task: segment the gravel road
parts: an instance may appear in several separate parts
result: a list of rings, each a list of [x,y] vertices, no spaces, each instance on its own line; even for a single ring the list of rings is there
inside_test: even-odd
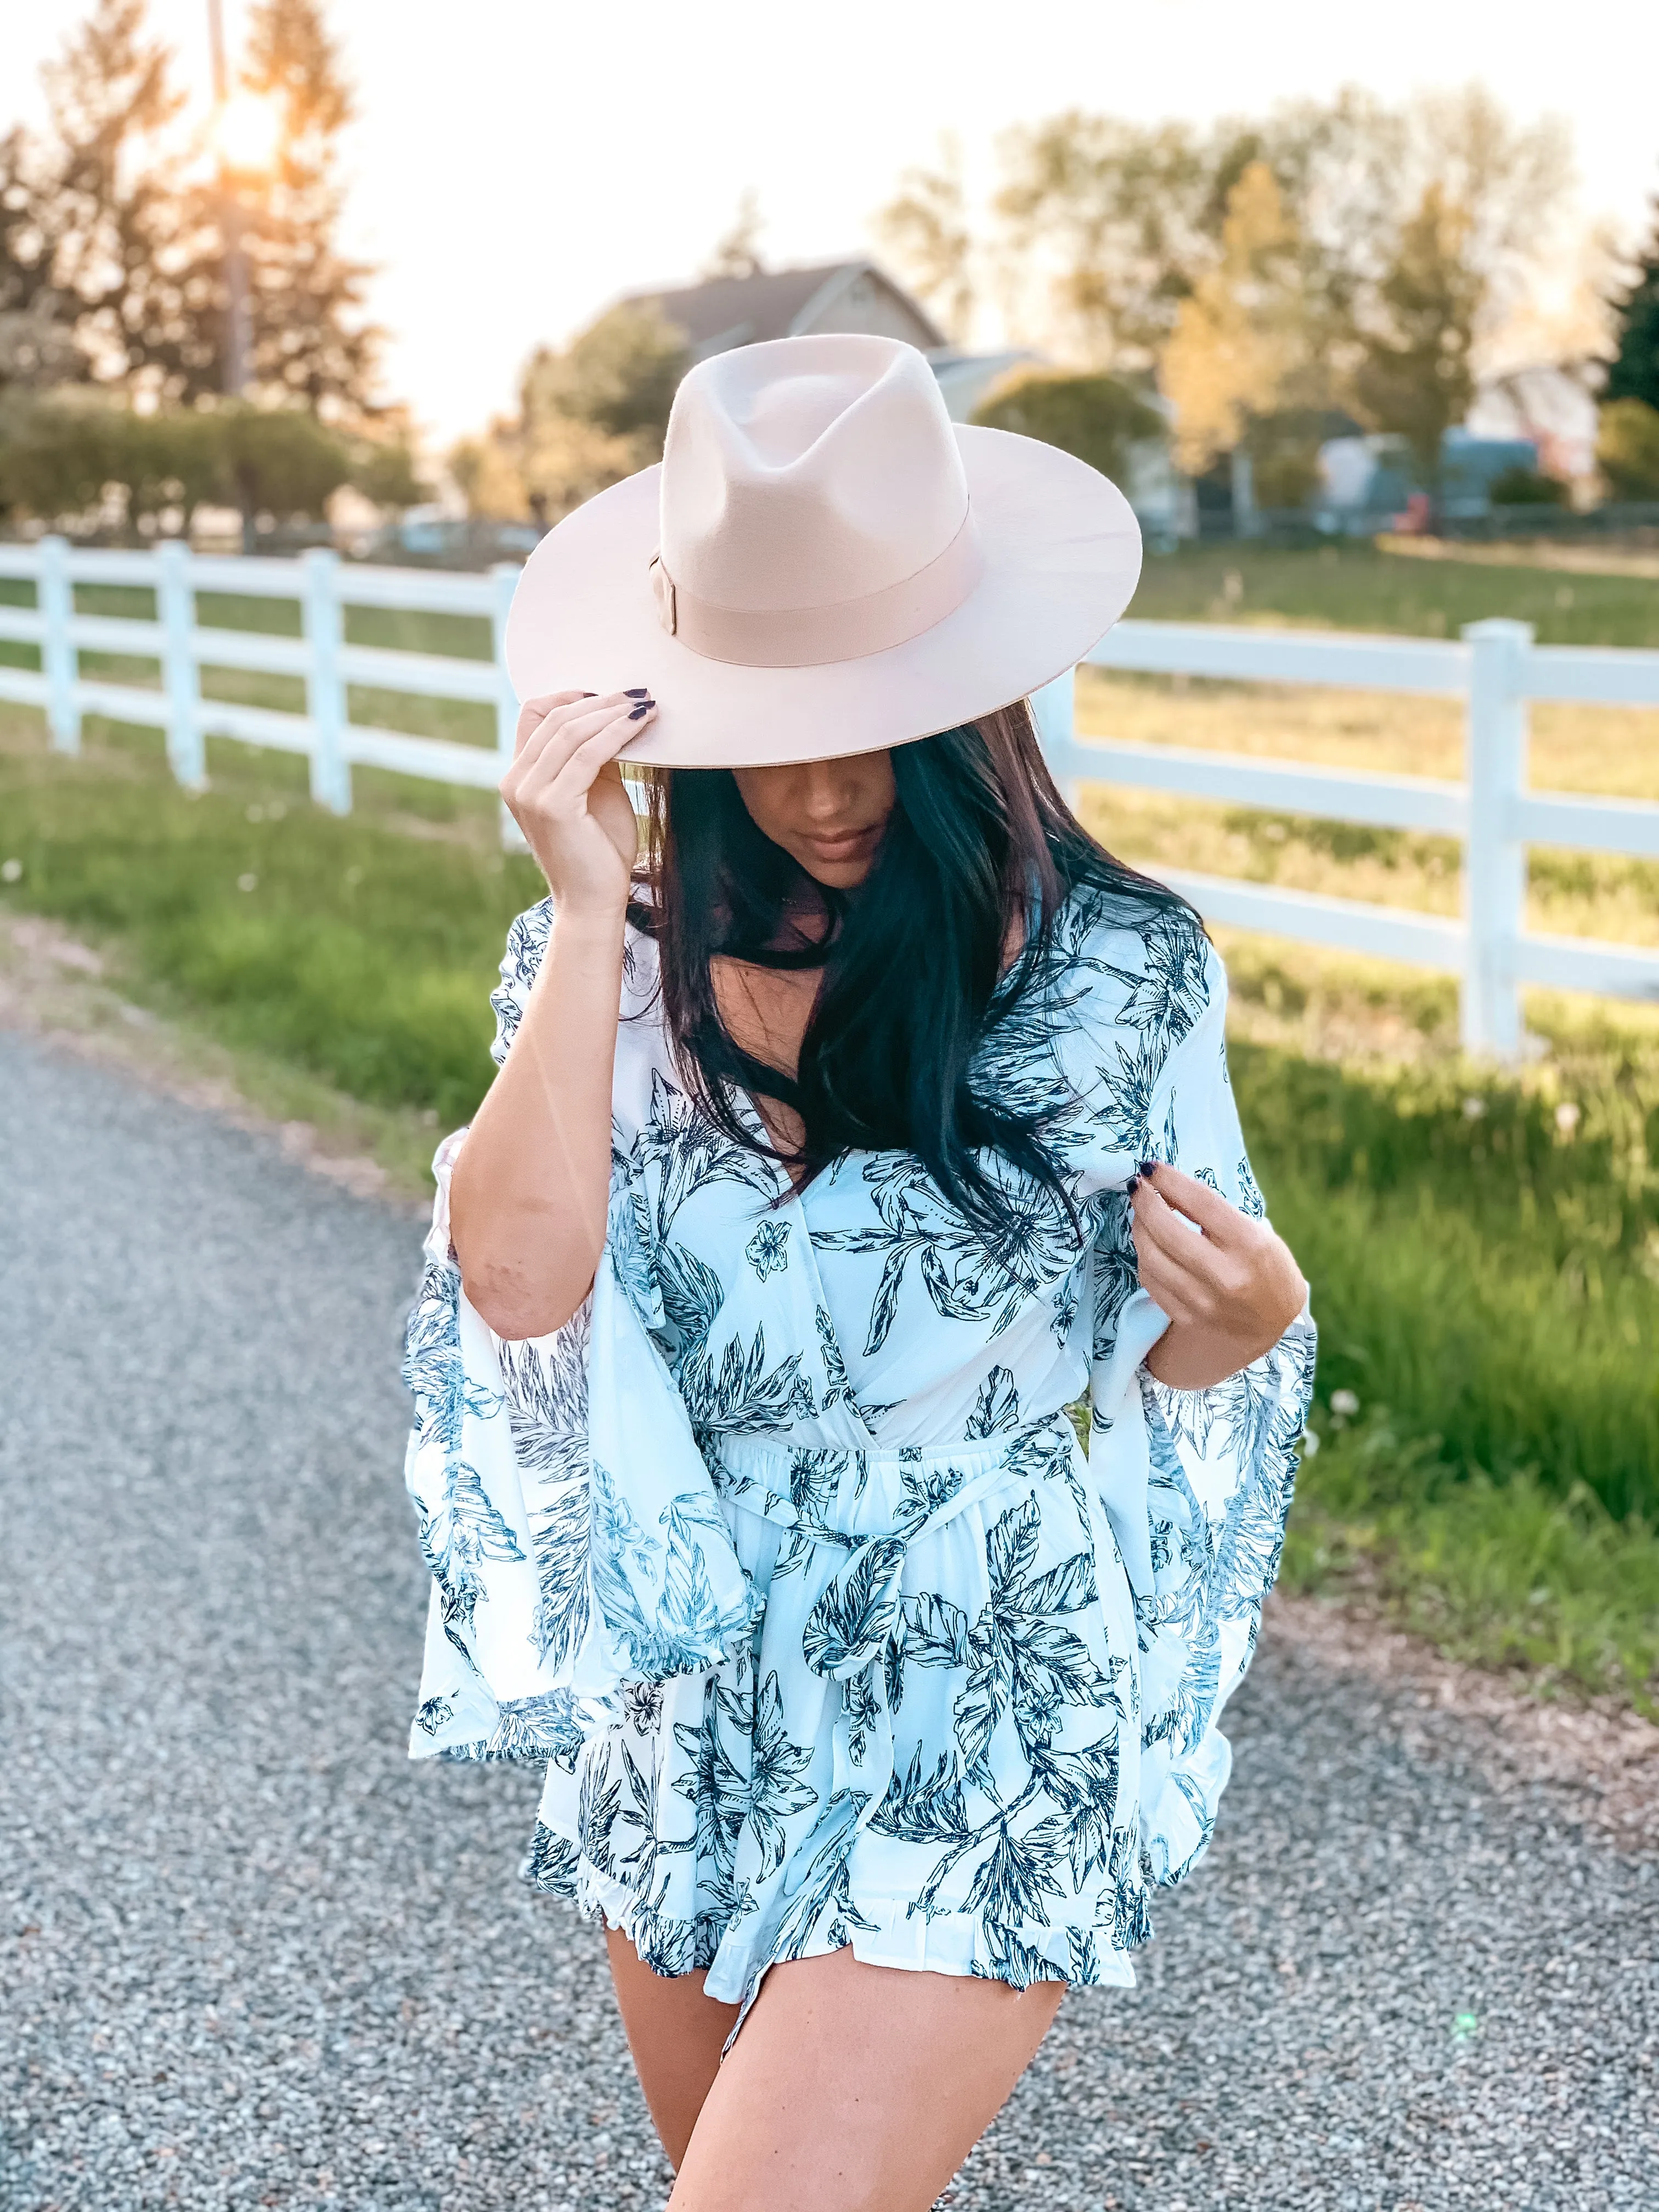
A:
[[[0,1235],[0,1453],[8,1573],[0,1753],[0,2203],[6,2212],[147,2212],[148,2207],[338,2207],[351,2212],[580,2212],[660,2203],[666,2190],[591,1929],[516,1881],[537,1786],[532,1773],[410,1766],[402,1751],[416,1670],[424,1583],[399,1478],[404,1411],[395,1356],[419,1235],[410,1217],[308,1176],[266,1139],[20,1038],[0,1036],[0,1092],[12,1165]],[[1505,1785],[1455,1712],[1422,1729],[1419,1693],[1384,1668],[1340,1668],[1279,1608],[1232,1717],[1237,1764],[1216,1848],[1186,1891],[1165,1897],[1139,1990],[1071,1997],[1037,2063],[947,2201],[998,2212],[1441,2212],[1659,2206],[1659,1865],[1541,1789]]]

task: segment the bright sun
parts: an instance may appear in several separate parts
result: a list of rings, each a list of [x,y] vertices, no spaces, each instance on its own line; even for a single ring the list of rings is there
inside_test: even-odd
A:
[[[250,92],[239,91],[231,95],[216,114],[213,128],[213,143],[228,167],[246,173],[268,170],[274,162],[281,140],[283,121],[275,103]]]

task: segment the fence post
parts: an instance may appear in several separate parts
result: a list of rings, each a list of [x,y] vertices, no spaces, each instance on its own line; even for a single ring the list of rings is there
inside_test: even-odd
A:
[[[1468,793],[1469,823],[1464,857],[1463,899],[1468,947],[1461,1001],[1461,1038],[1466,1051],[1509,1060],[1520,1057],[1522,1006],[1515,973],[1514,945],[1523,927],[1527,878],[1526,848],[1513,835],[1513,801],[1522,794],[1527,780],[1528,709],[1523,678],[1534,630],[1525,623],[1494,618],[1464,626],[1462,634],[1472,649],[1466,730],[1466,781]]]
[[[312,548],[301,556],[305,578],[305,629],[308,650],[307,701],[314,732],[309,764],[311,795],[315,802],[340,815],[352,811],[351,772],[343,750],[348,714],[345,685],[340,672],[340,653],[343,641],[343,607],[339,590],[339,555],[330,548]]]
[[[521,571],[519,563],[499,562],[490,568],[492,589],[491,614],[493,650],[496,680],[496,752],[501,773],[510,765],[515,749],[519,702],[507,672],[505,652],[506,627],[510,606]],[[518,824],[503,802],[499,805],[501,842],[503,851],[522,853],[530,849]]]
[[[207,784],[204,742],[200,717],[198,670],[193,650],[195,610],[189,545],[179,538],[167,538],[155,549],[157,618],[162,632],[162,673],[168,705],[167,753],[177,781],[189,789],[203,789]]]
[[[37,605],[42,621],[41,663],[47,690],[46,713],[52,749],[63,752],[77,754],[81,748],[82,719],[77,696],[78,657],[70,630],[74,611],[70,543],[58,534],[44,537],[38,546]]]
[[[1040,747],[1066,806],[1075,812],[1079,785],[1072,770],[1072,750],[1075,732],[1075,669],[1071,669],[1030,695]]]

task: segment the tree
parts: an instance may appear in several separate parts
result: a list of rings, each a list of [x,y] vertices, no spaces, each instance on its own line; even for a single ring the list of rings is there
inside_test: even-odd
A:
[[[1186,300],[1221,259],[1229,201],[1241,177],[1256,162],[1271,170],[1297,240],[1303,315],[1310,329],[1309,358],[1328,362],[1333,393],[1353,365],[1362,316],[1397,258],[1401,235],[1432,184],[1467,217],[1464,259],[1481,282],[1478,338],[1486,347],[1527,295],[1528,276],[1553,241],[1569,173],[1565,140],[1557,124],[1514,125],[1481,88],[1419,98],[1395,109],[1352,87],[1328,100],[1282,103],[1261,119],[1224,118],[1205,131],[1177,123],[1151,127],[1074,111],[1009,134],[1003,143],[1004,184],[996,201],[1012,319],[1085,360],[1124,370],[1158,363]]]
[[[184,98],[170,83],[170,53],[146,33],[144,0],[98,0],[93,13],[69,39],[59,59],[43,70],[51,128],[44,142],[14,131],[0,155],[0,201],[5,210],[0,281],[18,311],[69,328],[79,375],[162,392],[173,388],[190,346],[188,301],[189,224],[181,215],[182,172],[176,129]]]
[[[1471,222],[1466,210],[1449,200],[1441,185],[1431,184],[1401,234],[1394,259],[1376,287],[1364,356],[1353,382],[1357,401],[1375,428],[1406,438],[1424,485],[1438,488],[1443,433],[1466,414],[1475,388],[1471,350],[1486,286],[1468,257]]]
[[[523,374],[517,419],[493,424],[483,439],[463,442],[452,457],[451,468],[475,513],[555,520],[596,493],[659,459],[673,396],[690,361],[684,334],[653,307],[627,303],[608,311],[562,351],[544,347],[534,355]]]
[[[303,405],[344,425],[374,416],[382,334],[366,317],[363,301],[370,269],[345,257],[337,240],[343,199],[338,173],[340,135],[353,118],[355,103],[318,0],[257,0],[248,13],[242,82],[246,92],[276,104],[281,118],[276,161],[268,179],[247,179],[240,185],[241,233],[248,277],[247,396],[265,405]],[[199,315],[207,336],[186,398],[222,389],[227,301],[222,211],[216,191],[198,203],[212,217],[210,251],[195,268]]]
[[[732,225],[716,244],[701,273],[705,278],[745,277],[763,273],[764,265],[758,251],[758,240],[763,227],[757,191],[751,186],[743,192]]]
[[[1239,445],[1253,421],[1270,416],[1290,398],[1292,380],[1307,368],[1307,328],[1297,236],[1271,167],[1257,158],[1243,171],[1228,193],[1219,261],[1198,279],[1190,295],[1180,303],[1162,364],[1162,385],[1176,413],[1176,458],[1190,473],[1203,474],[1218,456]]]
[[[999,257],[1014,292],[1043,286],[1061,337],[1085,358],[1108,367],[1144,369],[1154,362],[1203,257],[1211,166],[1203,143],[1189,126],[1174,122],[1151,128],[1075,110],[1006,135],[1002,150],[1006,179],[994,204],[1005,232]]]
[[[352,458],[344,440],[310,413],[298,409],[264,409],[245,403],[216,410],[207,418],[217,424],[224,460],[224,477],[245,517],[269,513],[277,522],[321,515],[330,495],[351,477]]]
[[[934,170],[915,167],[903,173],[896,195],[878,212],[875,225],[878,236],[892,255],[914,292],[933,309],[953,342],[964,345],[969,337],[975,305],[975,245],[968,217],[959,142],[948,133],[942,144],[940,166]]]
[[[1120,483],[1128,475],[1133,447],[1164,434],[1164,418],[1158,410],[1124,384],[1109,375],[1025,369],[1001,380],[974,413],[974,422],[1036,438],[1072,453]]]
[[[1659,500],[1659,410],[1637,396],[1615,398],[1601,410],[1596,458],[1614,498],[1638,501]]]
[[[1607,373],[1604,397],[1609,402],[1638,401],[1651,410],[1659,410],[1659,201],[1656,201],[1652,235],[1640,253],[1628,287],[1612,302],[1615,317],[1615,352]]]

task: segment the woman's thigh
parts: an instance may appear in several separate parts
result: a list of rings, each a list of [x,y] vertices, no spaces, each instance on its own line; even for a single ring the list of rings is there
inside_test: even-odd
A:
[[[607,1929],[606,1938],[614,1985],[634,2061],[654,2125],[671,2162],[678,2168],[702,2107],[720,2069],[721,2051],[738,2014],[738,2008],[705,1996],[702,1972],[672,1978],[659,1976],[642,1962],[626,1936]]]
[[[928,2212],[1030,2063],[1059,2008],[1065,1984],[1042,1982],[1019,1994],[994,1981],[863,1964],[848,1950],[773,1967],[734,2046],[708,2090],[672,2194],[670,2212]]]

